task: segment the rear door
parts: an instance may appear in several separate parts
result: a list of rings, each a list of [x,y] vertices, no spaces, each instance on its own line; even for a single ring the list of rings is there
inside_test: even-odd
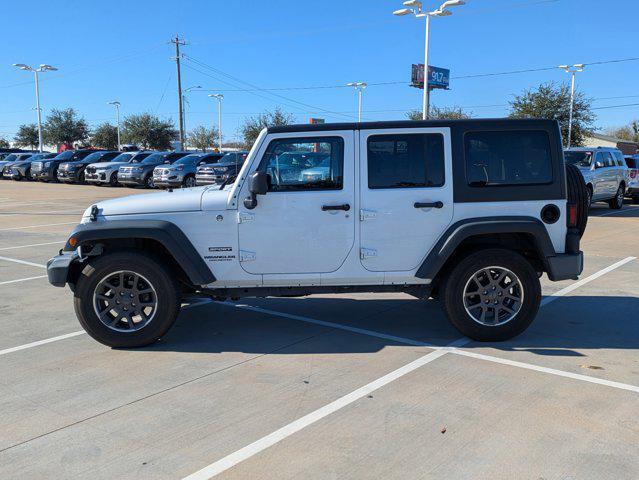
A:
[[[360,229],[361,235],[360,256],[363,266],[369,271],[409,271],[417,268],[450,223],[453,216],[453,199],[450,138],[450,130],[446,128],[412,128],[401,129],[361,130],[360,135]]]

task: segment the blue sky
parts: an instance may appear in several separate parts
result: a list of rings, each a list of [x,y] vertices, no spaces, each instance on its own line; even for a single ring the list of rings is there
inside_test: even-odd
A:
[[[200,85],[206,90],[225,93],[223,127],[225,139],[233,139],[244,118],[279,106],[305,124],[311,116],[333,121],[353,119],[357,108],[355,92],[348,88],[296,89],[300,87],[339,86],[355,80],[369,83],[410,82],[410,65],[423,59],[423,21],[410,17],[393,17],[391,11],[402,6],[400,0],[246,1],[191,1],[139,0],[99,2],[70,0],[63,2],[38,1],[9,3],[4,9],[3,32],[9,47],[0,51],[0,136],[11,139],[20,124],[35,122],[34,89],[31,74],[11,68],[11,63],[52,64],[61,71],[43,74],[41,97],[44,115],[53,108],[73,107],[93,126],[106,121],[114,122],[114,110],[105,102],[116,99],[121,101],[123,115],[148,111],[177,122],[176,74],[170,38],[178,34],[186,39],[183,87]],[[613,2],[589,0],[467,0],[467,5],[455,8],[453,16],[432,19],[430,64],[451,68],[451,91],[434,91],[431,102],[439,106],[460,106],[480,117],[505,116],[511,95],[549,80],[568,81],[568,74],[558,70],[473,78],[454,78],[468,75],[548,67],[568,63],[587,63],[639,57],[636,22],[639,17],[639,2],[624,0]],[[639,106],[599,108],[639,102],[639,61],[588,66],[578,77],[578,88],[593,98],[598,127],[618,126],[639,117]],[[365,120],[402,119],[407,110],[421,106],[421,91],[400,83],[370,86],[363,95]],[[217,122],[216,105],[203,90],[188,94],[187,129]],[[442,2],[426,1],[424,5],[432,10]],[[254,89],[289,88],[267,92]]]

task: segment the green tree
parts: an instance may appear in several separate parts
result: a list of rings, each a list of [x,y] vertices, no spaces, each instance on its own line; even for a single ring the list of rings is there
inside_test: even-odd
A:
[[[9,143],[5,138],[1,137],[0,138],[0,148],[10,148],[10,144]]]
[[[516,95],[510,103],[511,110],[509,116],[513,118],[540,118],[557,120],[559,122],[564,143],[567,144],[570,103],[570,84],[559,84],[555,82],[547,82],[534,89],[524,91],[521,95]],[[591,132],[595,118],[590,106],[592,99],[587,97],[581,92],[575,92],[574,98],[571,145],[576,146],[583,145],[586,136]]]
[[[177,139],[178,133],[172,122],[162,120],[156,116],[149,113],[143,113],[145,114],[131,115],[125,118],[122,124],[122,138],[125,143],[129,143],[136,144],[145,149],[152,149],[165,150],[171,148],[171,142]]]
[[[431,106],[429,113],[429,119],[437,120],[440,119],[466,119],[471,118],[472,113],[465,113],[461,107],[443,107]],[[412,110],[406,113],[407,119],[414,120],[422,120],[422,110]]]
[[[90,131],[85,119],[78,116],[73,108],[69,108],[64,110],[53,109],[47,117],[44,126],[43,135],[45,143],[57,145],[62,144],[72,144],[86,140],[89,136]]]
[[[35,150],[39,145],[39,140],[38,129],[36,124],[24,124],[19,126],[18,132],[16,134],[14,138],[14,142],[17,146],[22,147],[28,147]]]
[[[193,147],[204,152],[209,148],[213,148],[217,144],[218,138],[218,134],[217,129],[214,128],[208,129],[202,126],[198,126],[188,133],[187,138],[188,144]]]
[[[292,124],[294,120],[294,115],[283,112],[278,106],[273,112],[266,112],[255,117],[249,117],[241,128],[241,132],[244,142],[246,148],[250,148],[253,144],[261,131],[265,128],[272,126],[280,126]]]
[[[100,148],[114,150],[118,148],[117,135],[117,127],[108,123],[103,123],[96,128],[92,133],[91,138],[91,143],[95,146]]]

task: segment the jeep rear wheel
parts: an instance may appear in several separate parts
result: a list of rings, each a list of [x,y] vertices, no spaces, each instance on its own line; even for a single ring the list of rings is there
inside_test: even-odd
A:
[[[465,257],[453,268],[444,282],[440,296],[446,316],[461,333],[477,341],[502,341],[510,339],[526,330],[535,317],[541,301],[541,288],[538,276],[530,263],[516,252],[500,249],[490,249],[476,252]]]
[[[118,252],[98,257],[85,266],[76,284],[74,303],[76,314],[82,326],[90,336],[99,342],[112,347],[128,348],[149,345],[161,338],[171,327],[179,312],[180,302],[179,289],[173,277],[156,259],[141,252]]]

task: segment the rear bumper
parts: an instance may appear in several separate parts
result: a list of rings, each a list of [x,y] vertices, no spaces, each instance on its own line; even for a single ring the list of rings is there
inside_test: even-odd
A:
[[[77,252],[67,252],[65,251],[54,257],[47,262],[47,274],[49,283],[57,287],[63,287],[67,284],[69,270],[73,262],[79,258]]]
[[[570,253],[558,254],[554,256],[546,258],[547,262],[547,272],[548,276],[551,281],[558,281],[571,279],[576,280],[583,270],[583,252],[580,251],[576,253]]]

